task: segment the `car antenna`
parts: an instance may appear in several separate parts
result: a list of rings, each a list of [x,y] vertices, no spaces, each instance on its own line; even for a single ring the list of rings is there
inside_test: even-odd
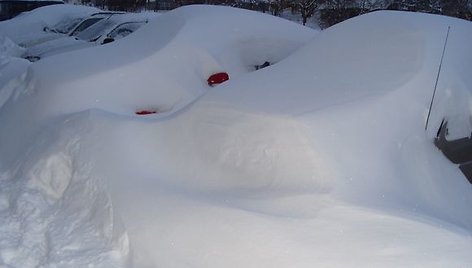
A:
[[[433,104],[436,92],[440,74],[441,73],[442,65],[446,49],[450,31],[451,26],[448,26],[446,37],[444,44],[441,58],[437,74],[434,88],[430,104],[425,126],[425,130],[427,130]]]

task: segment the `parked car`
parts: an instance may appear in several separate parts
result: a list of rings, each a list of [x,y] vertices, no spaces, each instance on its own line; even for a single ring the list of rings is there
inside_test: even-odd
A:
[[[109,43],[122,38],[133,32],[146,23],[157,14],[153,13],[113,13],[103,12],[91,16],[78,25],[66,36],[37,45],[30,48],[25,53],[24,58],[33,61],[56,54],[97,45]]]
[[[44,42],[62,37],[67,34],[82,21],[86,18],[95,13],[100,12],[100,9],[92,7],[76,5],[62,4],[58,5],[51,5],[38,8],[31,11],[25,12],[11,19],[0,22],[0,33],[13,41],[18,45],[27,48],[38,44]]]
[[[30,47],[46,42],[64,37],[67,35],[71,36],[75,36],[89,27],[101,20],[107,18],[113,14],[122,14],[124,13],[112,12],[99,12],[93,14],[86,18],[71,18],[62,20],[58,23],[52,27],[44,27],[43,32],[39,35],[32,35],[30,39],[22,42],[19,45],[26,48]]]
[[[126,14],[123,12],[97,12],[99,13],[95,13],[84,19],[74,27],[65,32],[61,33],[66,33],[70,36],[76,36],[83,31],[89,27],[100,21],[104,19],[108,19],[112,16],[118,14]],[[52,30],[50,29],[44,29],[47,30]]]

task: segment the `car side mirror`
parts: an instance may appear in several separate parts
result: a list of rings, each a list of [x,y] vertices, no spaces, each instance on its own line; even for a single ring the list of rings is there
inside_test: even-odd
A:
[[[52,29],[47,26],[46,25],[43,29],[44,32],[51,33],[58,33],[58,31],[54,29]]]
[[[105,44],[110,43],[115,41],[114,38],[108,37],[106,38],[102,41],[102,44]]]
[[[266,60],[263,64],[259,65],[255,65],[255,69],[258,70],[265,68],[271,65],[271,63],[267,61]]]

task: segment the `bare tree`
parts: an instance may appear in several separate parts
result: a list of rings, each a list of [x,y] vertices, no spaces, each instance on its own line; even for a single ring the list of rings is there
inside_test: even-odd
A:
[[[299,10],[302,17],[302,18],[303,25],[306,25],[307,20],[314,15],[315,12],[320,6],[324,1],[322,0],[297,0],[296,5],[297,5]]]
[[[390,7],[393,9],[411,11],[437,14],[441,13],[441,0],[394,0]]]
[[[416,2],[416,11],[428,13],[432,13],[437,14],[441,13],[441,5],[440,0],[420,0]]]
[[[391,0],[359,0],[358,2],[358,6],[362,11],[362,13],[365,13],[374,10],[386,9],[393,1]]]
[[[471,19],[471,13],[469,8],[471,3],[467,0],[441,0],[441,2],[442,14],[461,18],[470,20]]]
[[[362,12],[359,6],[359,0],[327,0],[324,4],[322,9],[320,11],[320,20],[319,25],[321,28],[325,28],[345,20],[356,16],[361,14]]]
[[[358,1],[354,0],[328,0],[326,1],[325,2],[325,6],[330,9],[344,9],[352,7],[358,7]]]
[[[269,7],[271,14],[275,16],[279,16],[283,10],[289,6],[289,1],[291,0],[269,0],[268,3],[269,3]]]

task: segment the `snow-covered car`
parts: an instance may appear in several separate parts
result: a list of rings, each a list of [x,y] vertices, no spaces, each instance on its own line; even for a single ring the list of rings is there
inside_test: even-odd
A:
[[[86,29],[90,27],[101,20],[110,18],[112,15],[119,14],[124,14],[124,12],[106,12],[105,11],[101,12],[95,13],[84,19],[74,27],[63,33],[67,33],[70,36],[76,36]]]
[[[102,11],[93,14],[85,18],[80,17],[64,19],[62,20],[52,27],[47,27],[47,26],[43,28],[44,33],[43,33],[38,37],[33,37],[27,42],[23,42],[19,44],[22,47],[29,47],[53,40],[68,36],[76,36],[89,27],[101,20],[109,18],[112,14],[124,14],[124,12]]]
[[[36,61],[42,58],[61,53],[111,42],[122,38],[133,32],[153,18],[156,14],[151,12],[143,13],[111,13],[103,12],[89,17],[72,30],[69,35],[36,45],[28,49],[23,57],[31,61]]]
[[[35,35],[31,35],[29,39],[22,42],[19,45],[26,48],[34,46],[46,42],[64,37],[67,35],[72,36],[73,34],[76,35],[100,20],[106,18],[112,14],[111,12],[97,12],[86,18],[75,16],[77,17],[67,17],[63,19],[53,26],[51,27],[46,26],[43,28],[43,32]]]
[[[62,4],[60,5],[52,5],[38,8],[28,12],[25,12],[9,20],[3,21],[0,22],[0,34],[6,36],[17,44],[23,47],[29,47],[50,40],[62,37],[77,25],[81,21],[85,18],[94,13],[100,12],[100,10],[94,7],[83,6],[79,5]]]

